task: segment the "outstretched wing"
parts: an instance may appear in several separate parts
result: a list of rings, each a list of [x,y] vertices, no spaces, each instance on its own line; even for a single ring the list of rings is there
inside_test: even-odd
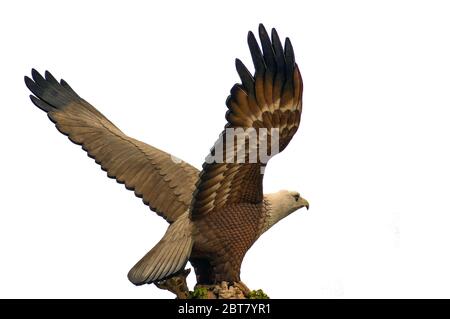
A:
[[[143,198],[143,202],[169,222],[173,222],[189,208],[196,182],[198,178],[198,170],[185,162],[176,162],[172,159],[171,155],[151,146],[127,136],[121,131],[94,107],[84,100],[63,80],[59,82],[47,71],[44,78],[33,68],[32,73],[32,79],[25,77],[25,82],[27,86],[34,95],[30,95],[32,102],[38,107],[47,113],[50,120],[54,122],[58,130],[69,137],[72,142],[80,145],[107,173],[108,177],[114,178],[120,183],[124,183],[127,189],[134,190],[135,195]]]
[[[260,203],[263,198],[262,182],[264,169],[267,162],[261,155],[262,147],[267,146],[267,159],[276,154],[272,142],[278,142],[279,153],[286,147],[299,127],[302,107],[302,79],[294,57],[294,53],[290,40],[286,39],[284,49],[274,28],[270,39],[263,25],[259,25],[259,32],[262,48],[262,53],[252,32],[248,33],[248,43],[255,68],[255,76],[251,74],[238,58],[235,66],[243,84],[234,85],[226,102],[229,109],[226,116],[228,122],[218,141],[203,166],[191,206],[191,219],[196,219],[214,210],[220,209],[228,205],[243,203]],[[249,134],[243,134],[239,137],[232,137],[235,143],[226,143],[227,136],[231,133],[228,129],[238,129],[257,134],[256,143],[252,141]],[[267,135],[263,134],[260,128],[267,128]]]

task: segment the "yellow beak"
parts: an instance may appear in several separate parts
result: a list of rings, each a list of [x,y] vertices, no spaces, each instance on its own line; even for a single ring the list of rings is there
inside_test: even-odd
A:
[[[300,198],[300,205],[301,203],[302,207],[306,207],[307,210],[309,210],[309,203],[306,199],[302,198]]]

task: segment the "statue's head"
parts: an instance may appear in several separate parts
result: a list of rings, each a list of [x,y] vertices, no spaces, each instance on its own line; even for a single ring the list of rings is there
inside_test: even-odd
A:
[[[270,214],[268,223],[265,229],[266,230],[282,219],[301,208],[306,207],[306,209],[309,209],[309,204],[307,200],[301,197],[299,193],[294,191],[281,190],[275,193],[267,194],[265,195],[265,199],[268,204],[268,208],[270,209]]]

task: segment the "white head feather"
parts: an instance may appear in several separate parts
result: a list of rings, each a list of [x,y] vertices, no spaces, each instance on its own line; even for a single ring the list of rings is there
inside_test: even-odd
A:
[[[302,198],[298,192],[289,191],[285,190],[281,190],[280,192],[263,195],[265,199],[268,204],[268,217],[266,223],[264,227],[263,232],[267,231],[267,230],[279,221],[292,213],[297,210],[303,207],[307,207],[309,210],[309,204],[306,200]]]

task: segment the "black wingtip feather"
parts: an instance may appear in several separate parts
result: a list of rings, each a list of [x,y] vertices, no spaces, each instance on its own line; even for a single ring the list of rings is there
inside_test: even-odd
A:
[[[42,90],[40,88],[32,79],[27,76],[24,77],[25,83],[27,87],[34,95],[39,96],[41,93],[42,95]]]
[[[272,44],[273,44],[275,50],[277,51],[281,48],[282,50],[282,45],[278,34],[275,28],[272,28],[271,33]]]
[[[265,69],[265,65],[262,53],[260,48],[254,35],[251,31],[249,31],[247,40],[250,51],[255,68],[255,72],[258,73],[263,73]]]
[[[70,92],[75,95],[75,96],[80,98],[79,96],[71,87],[63,78],[62,80],[61,78],[60,83],[64,88]]]
[[[32,95],[29,96],[33,104],[45,112],[49,112],[55,110],[51,106],[39,99]]]
[[[261,23],[259,26],[259,35],[264,55],[264,60],[266,64],[266,65],[270,71],[274,71],[276,68],[275,56],[271,42],[267,32],[265,28]]]
[[[267,32],[263,24],[261,22],[258,27],[258,33],[260,37],[261,42],[262,41],[261,36],[263,34],[267,34]]]
[[[33,68],[31,73],[32,75],[33,80],[39,85],[41,85],[45,84],[45,80],[39,72]]]
[[[277,32],[275,28],[272,28],[271,34],[273,49],[274,49],[275,57],[277,64],[278,69],[279,69],[283,68],[285,63],[285,59],[282,45],[279,37]]]
[[[295,63],[295,59],[293,47],[289,38],[286,38],[285,43],[285,54],[286,62],[292,65],[292,67]]]
[[[31,71],[31,73],[34,80],[35,75],[39,74],[39,73],[36,69],[32,68]]]
[[[24,76],[24,81],[28,89],[31,90],[32,85],[34,85],[34,83],[28,76]]]
[[[59,84],[58,83],[58,82],[55,78],[50,72],[46,70],[45,73],[45,79],[55,85]]]
[[[78,101],[79,97],[69,86],[65,87],[57,81],[53,75],[48,71],[45,72],[45,79],[40,73],[34,69],[31,70],[32,79],[26,76],[24,79],[26,85],[35,96],[37,98],[32,100],[35,105],[47,112],[53,110],[63,108],[74,101]]]
[[[253,77],[246,67],[245,66],[240,59],[235,59],[236,69],[243,85],[245,89],[249,92],[253,92],[254,88],[254,81]]]

